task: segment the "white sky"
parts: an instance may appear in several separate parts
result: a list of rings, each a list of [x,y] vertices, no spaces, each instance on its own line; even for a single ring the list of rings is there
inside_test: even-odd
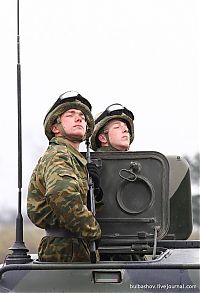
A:
[[[26,198],[27,183],[29,179],[33,168],[39,157],[47,147],[48,142],[43,132],[43,119],[48,109],[60,94],[68,90],[77,90],[85,97],[89,99],[93,107],[93,114],[100,112],[111,103],[118,102],[123,104],[135,114],[135,139],[130,150],[151,150],[158,151],[166,155],[187,155],[192,156],[199,150],[200,132],[199,110],[200,54],[200,1],[196,0],[85,0],[20,0],[21,67],[22,73],[22,105],[23,127],[23,198]],[[16,47],[17,24],[16,17],[16,0],[0,0],[0,30],[1,34],[0,53],[1,131],[0,158],[0,179],[1,187],[0,204],[6,208],[15,206],[17,202],[17,110],[16,67],[17,62]]]

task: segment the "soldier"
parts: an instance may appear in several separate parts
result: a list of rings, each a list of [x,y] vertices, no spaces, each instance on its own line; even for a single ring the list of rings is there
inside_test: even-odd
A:
[[[44,120],[44,125],[45,133],[49,141],[49,146],[44,155],[40,158],[38,163],[34,170],[29,184],[27,202],[27,208],[28,216],[35,225],[46,230],[46,235],[42,239],[39,246],[38,251],[39,260],[46,262],[69,262],[90,261],[90,253],[89,248],[90,242],[100,238],[101,234],[100,226],[87,206],[87,200],[88,184],[87,179],[88,175],[86,167],[87,162],[79,151],[79,146],[81,142],[90,137],[94,127],[94,121],[91,112],[91,104],[77,92],[66,92],[60,96],[48,112]],[[97,174],[89,174],[95,179],[99,179],[93,177]]]
[[[91,137],[91,148],[95,151],[105,152],[108,151],[128,151],[131,144],[134,138],[134,126],[133,122],[134,120],[134,116],[132,112],[120,104],[116,103],[111,105],[107,107],[105,111],[100,113],[95,120],[95,126],[94,131]],[[121,256],[119,255],[114,257],[104,256],[103,255],[102,260],[106,261],[111,260],[119,261],[123,260],[131,261],[129,260],[134,260],[135,256],[129,255],[125,255]]]
[[[107,107],[105,111],[101,113],[95,120],[95,126],[94,131],[91,137],[91,148],[95,151],[127,151],[134,138],[134,126],[133,122],[134,120],[134,116],[132,112],[120,104],[116,103],[111,105]]]

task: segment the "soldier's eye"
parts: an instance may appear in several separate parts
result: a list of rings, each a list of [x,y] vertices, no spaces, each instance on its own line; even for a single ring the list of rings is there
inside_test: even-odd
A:
[[[81,115],[81,119],[85,121],[86,120],[84,115]]]

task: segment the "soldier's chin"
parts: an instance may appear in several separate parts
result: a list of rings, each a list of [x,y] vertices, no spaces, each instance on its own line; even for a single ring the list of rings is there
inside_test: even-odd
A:
[[[117,149],[122,150],[120,151],[124,151],[128,149],[129,149],[129,143],[123,143],[119,145]]]
[[[126,146],[130,145],[129,144],[129,140],[125,140],[121,142],[121,145]]]
[[[123,147],[128,148],[130,144],[129,140],[125,141],[122,143],[122,146],[125,146]]]

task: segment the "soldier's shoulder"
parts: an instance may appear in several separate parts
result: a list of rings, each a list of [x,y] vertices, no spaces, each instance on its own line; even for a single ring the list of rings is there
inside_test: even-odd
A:
[[[62,145],[56,145],[52,146],[49,146],[48,148],[41,159],[41,162],[44,163],[53,162],[59,160],[66,160],[68,161],[70,159],[71,155],[67,148],[68,147],[66,147]]]

